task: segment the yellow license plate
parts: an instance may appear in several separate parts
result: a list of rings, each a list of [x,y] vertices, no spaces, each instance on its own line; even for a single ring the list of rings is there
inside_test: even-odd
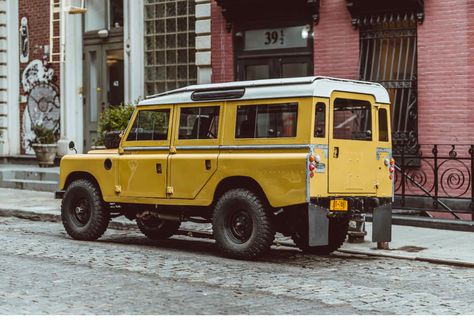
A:
[[[348,209],[348,201],[341,199],[330,200],[330,210],[335,211],[347,211]]]

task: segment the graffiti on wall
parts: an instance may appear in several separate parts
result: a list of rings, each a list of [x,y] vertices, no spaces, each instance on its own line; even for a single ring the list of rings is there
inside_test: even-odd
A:
[[[21,83],[24,92],[27,96],[26,104],[26,108],[23,115],[23,134],[22,145],[26,153],[33,153],[27,144],[34,139],[34,134],[32,130],[32,125],[42,125],[50,129],[54,130],[55,133],[59,133],[60,121],[60,105],[59,92],[56,86],[53,82],[54,70],[45,65],[41,60],[32,60],[24,70],[22,74]]]
[[[20,24],[20,63],[27,63],[29,60],[29,36],[28,25],[28,21],[26,17],[22,17]]]

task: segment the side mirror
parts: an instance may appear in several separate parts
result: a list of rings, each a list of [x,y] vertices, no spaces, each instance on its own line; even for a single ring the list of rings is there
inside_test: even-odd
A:
[[[72,141],[70,141],[69,144],[69,148],[70,150],[74,150],[77,155],[77,150],[75,148],[75,143]]]

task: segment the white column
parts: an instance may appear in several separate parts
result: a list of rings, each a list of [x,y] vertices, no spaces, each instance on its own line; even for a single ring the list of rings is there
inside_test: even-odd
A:
[[[0,108],[0,114],[4,115],[3,127],[8,128],[3,131],[3,136],[0,140],[0,154],[7,155],[16,155],[20,154],[20,124],[19,101],[19,88],[20,84],[19,77],[19,70],[18,15],[18,1],[7,1],[3,3],[4,8],[0,9],[6,11],[6,17],[5,17],[7,42],[9,45],[6,53],[0,53],[6,60],[6,67],[3,69],[8,73],[4,83],[8,91],[0,100],[6,102],[6,104],[2,104],[3,108]]]
[[[83,65],[82,18],[82,14],[71,14],[65,13],[64,16],[65,21],[63,26],[65,26],[64,34],[64,63],[61,64],[61,119],[62,121],[61,138],[58,143],[58,155],[64,155],[70,153],[68,147],[69,141],[74,141],[76,148],[79,153],[83,151],[83,132],[84,128],[83,113]],[[80,6],[80,1],[71,1],[73,5]]]
[[[198,84],[202,84],[211,83],[212,68],[211,65],[211,0],[196,0],[196,8],[195,12],[196,21],[195,25],[196,39],[196,54],[197,76],[197,80]]]
[[[125,87],[124,100],[128,103],[133,103],[139,98],[143,99],[144,95],[144,21],[144,5],[143,0],[124,0],[124,77]]]

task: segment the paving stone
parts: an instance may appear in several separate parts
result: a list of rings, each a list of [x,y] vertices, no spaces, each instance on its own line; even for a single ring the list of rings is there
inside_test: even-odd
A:
[[[374,257],[360,257],[339,253],[326,257],[305,255],[293,248],[282,247],[274,248],[268,256],[257,261],[249,262],[222,258],[215,249],[213,240],[177,236],[165,241],[153,242],[135,230],[123,231],[108,230],[102,239],[94,242],[74,241],[67,236],[61,224],[31,221],[7,217],[0,219],[0,274],[0,314],[474,314],[474,308],[470,303],[474,290],[472,283],[474,269]]]

